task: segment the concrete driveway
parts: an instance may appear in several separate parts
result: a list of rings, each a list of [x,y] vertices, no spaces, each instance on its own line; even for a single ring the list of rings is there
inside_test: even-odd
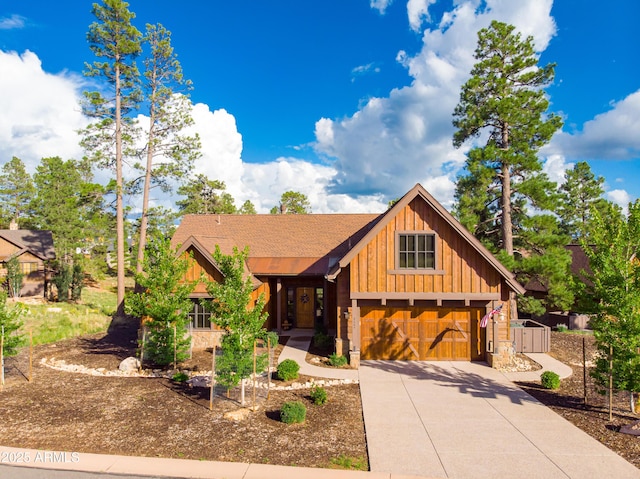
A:
[[[482,363],[458,362],[425,362],[363,361],[359,374],[368,449],[371,471],[418,475],[434,478],[519,478],[524,479],[553,478],[640,478],[640,470],[629,463],[515,386],[501,373]]]

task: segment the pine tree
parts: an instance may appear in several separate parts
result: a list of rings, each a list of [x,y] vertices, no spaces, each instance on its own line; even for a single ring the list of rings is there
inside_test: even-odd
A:
[[[309,214],[312,212],[310,203],[306,195],[302,193],[289,190],[283,193],[280,200],[280,205],[272,208],[270,212],[272,214]]]
[[[604,178],[595,176],[586,162],[577,162],[572,169],[566,170],[564,183],[560,187],[560,199],[557,212],[561,222],[561,229],[575,241],[579,241],[590,236],[592,213],[594,207],[602,214],[606,206],[607,201],[602,196],[604,192],[603,186]]]
[[[18,157],[13,157],[10,161],[4,164],[0,176],[0,202],[2,204],[8,220],[13,221],[19,225],[20,221],[27,212],[29,203],[35,194],[35,189],[32,178],[27,172],[24,164]]]
[[[177,191],[179,195],[186,196],[186,198],[181,200],[175,201],[181,215],[190,214],[232,214],[236,213],[233,196],[225,191],[226,187],[224,182],[217,180],[211,180],[202,174],[199,174],[185,184],[179,187]],[[215,192],[220,190],[220,194]]]
[[[466,174],[460,178],[457,185],[455,214],[467,228],[494,252],[503,251],[502,258],[520,275],[523,282],[531,275],[520,260],[542,253],[548,257],[550,252],[561,255],[555,263],[564,263],[567,255],[557,244],[543,251],[531,242],[542,236],[530,233],[541,227],[548,231],[551,218],[532,218],[527,208],[553,211],[555,204],[555,186],[542,171],[542,164],[537,155],[540,149],[563,124],[558,116],[547,112],[549,103],[543,88],[553,81],[555,64],[539,67],[531,36],[524,38],[510,25],[493,20],[489,28],[480,30],[475,55],[476,63],[471,72],[472,77],[462,86],[459,104],[455,107],[453,124],[457,129],[454,135],[454,146],[460,147],[471,138],[487,138],[485,145],[471,147],[466,164]],[[516,315],[515,297],[511,297],[511,314]]]
[[[135,61],[141,50],[141,34],[130,22],[136,17],[128,8],[129,4],[121,0],[103,0],[103,4],[93,4],[92,12],[98,21],[91,24],[87,36],[90,49],[98,59],[91,64],[85,64],[85,75],[104,79],[109,87],[109,97],[103,96],[103,90],[84,93],[83,112],[97,121],[81,132],[83,137],[81,143],[87,153],[87,159],[104,168],[114,169],[115,174],[117,290],[117,315],[121,317],[124,313],[125,279],[125,233],[124,196],[125,180],[123,174],[123,164],[128,148],[133,143],[136,133],[132,126],[131,118],[127,116],[140,103],[139,74]]]
[[[144,167],[143,193],[142,214],[140,222],[136,272],[141,273],[146,243],[150,194],[151,186],[159,186],[165,193],[171,190],[170,180],[181,180],[191,171],[194,162],[200,155],[200,143],[198,135],[188,136],[183,133],[185,129],[193,125],[191,114],[191,103],[186,93],[191,87],[191,82],[184,79],[182,69],[171,44],[171,33],[159,24],[147,26],[144,42],[150,47],[150,53],[144,61],[144,85],[145,98],[149,111],[149,124],[146,135],[146,163]]]
[[[17,303],[12,307],[7,306],[7,295],[5,291],[0,291],[0,328],[4,333],[3,355],[8,356],[13,356],[18,353],[18,349],[24,342],[24,336],[19,332],[23,324],[22,317],[28,311],[21,303]]]

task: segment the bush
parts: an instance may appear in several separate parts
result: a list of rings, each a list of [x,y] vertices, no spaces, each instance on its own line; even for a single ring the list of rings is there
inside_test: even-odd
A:
[[[315,405],[322,405],[326,403],[328,398],[326,390],[322,387],[318,386],[314,386],[311,390],[310,396]]]
[[[304,422],[306,417],[306,408],[302,402],[298,401],[293,401],[284,403],[280,411],[281,421],[287,424],[300,423]]]
[[[280,379],[284,381],[289,381],[298,378],[298,375],[300,367],[297,362],[291,359],[285,359],[278,365],[277,370],[277,374]]]
[[[346,356],[340,355],[335,354],[337,353],[332,353],[329,357],[329,362],[331,366],[337,367],[341,367],[346,365],[347,364],[347,360]]]
[[[177,372],[177,373],[173,375],[172,380],[176,382],[182,383],[187,381],[189,378],[188,374],[187,374],[183,372]]]
[[[546,371],[541,374],[541,385],[546,389],[550,389],[554,390],[559,388],[561,383],[559,375],[557,373],[550,371]]]
[[[322,331],[317,331],[313,337],[313,344],[316,348],[323,349],[333,347],[334,343],[333,337],[328,335]]]
[[[568,330],[568,326],[563,323],[558,323],[556,326],[556,330],[559,332],[567,332]]]

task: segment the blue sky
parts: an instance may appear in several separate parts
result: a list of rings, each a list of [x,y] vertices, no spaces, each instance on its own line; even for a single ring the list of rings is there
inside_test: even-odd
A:
[[[465,149],[453,149],[451,115],[472,65],[478,30],[495,19],[513,24],[526,35],[533,35],[543,63],[557,62],[555,83],[548,89],[552,111],[562,114],[566,125],[541,154],[551,178],[560,180],[565,169],[581,159],[589,162],[595,173],[605,178],[608,198],[622,204],[639,197],[640,153],[640,45],[631,24],[640,17],[640,3],[631,0],[603,3],[589,0],[579,2],[540,0],[436,0],[206,1],[188,2],[188,7],[166,0],[130,0],[130,9],[138,15],[134,22],[143,31],[145,23],[161,23],[173,33],[173,43],[187,78],[193,81],[194,118],[203,142],[203,156],[193,170],[224,181],[239,205],[248,198],[262,211],[268,211],[286,190],[302,191],[309,196],[314,212],[346,212],[379,211],[419,181],[450,208],[455,181],[463,166]],[[87,83],[81,74],[85,63],[93,60],[86,41],[92,2],[82,0],[34,1],[0,3],[0,163],[18,155],[33,170],[42,156],[81,157],[76,130],[86,124],[76,103]],[[156,196],[157,204],[171,204],[171,197]]]

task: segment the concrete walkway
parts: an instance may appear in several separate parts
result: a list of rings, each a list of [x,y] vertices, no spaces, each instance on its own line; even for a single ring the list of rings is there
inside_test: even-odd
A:
[[[515,477],[523,479],[590,478],[608,477],[638,479],[640,471],[629,463],[514,385],[500,372],[482,363],[460,362],[419,362],[363,361],[360,370],[360,386],[371,471],[421,475],[436,478],[474,479],[480,477]]]
[[[321,378],[347,380],[357,382],[359,375],[358,370],[352,369],[331,368],[312,365],[306,362],[306,357],[312,338],[312,332],[307,330],[292,330],[282,334],[290,336],[287,342],[279,356],[278,363],[286,359],[294,359],[300,366],[300,374]]]
[[[525,353],[526,356],[539,364],[542,368],[536,371],[516,372],[503,372],[504,376],[510,380],[516,382],[535,382],[540,380],[541,374],[545,371],[552,371],[558,374],[561,379],[567,378],[573,374],[572,368],[544,353]]]

